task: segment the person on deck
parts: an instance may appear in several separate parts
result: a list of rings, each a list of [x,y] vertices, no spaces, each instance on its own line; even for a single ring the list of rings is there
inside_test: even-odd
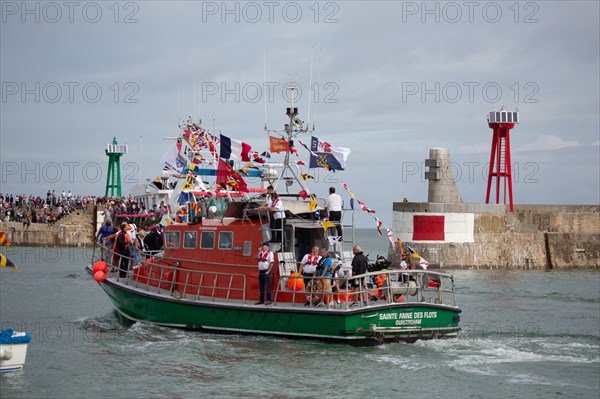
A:
[[[266,189],[266,191],[264,195],[266,200],[266,202],[258,208],[260,208],[269,210],[272,206],[272,195],[274,192],[274,187],[270,184]],[[271,216],[269,219],[269,227],[271,231],[274,230],[274,220]]]
[[[155,252],[161,250],[163,246],[163,242],[162,235],[159,230],[158,226],[153,226],[148,229],[149,232],[144,239],[144,243],[148,251]]]
[[[329,191],[329,195],[326,200],[325,205],[325,210],[328,215],[329,221],[334,222],[338,222],[336,227],[338,236],[342,238],[342,230],[341,221],[343,202],[341,196],[335,193],[335,188],[330,186]]]
[[[319,254],[319,247],[315,245],[312,249],[311,253],[304,255],[301,261],[299,272],[304,278],[304,285],[306,293],[306,302],[304,306],[308,306],[313,304],[314,279],[316,272],[316,268],[321,257]]]
[[[283,229],[285,225],[285,213],[281,199],[277,193],[273,192],[271,196],[272,205],[270,209],[272,212],[272,218],[274,221],[274,225],[272,230],[273,242],[281,243],[283,236]]]
[[[119,261],[119,277],[126,277],[129,265],[130,250],[131,242],[132,242],[130,234],[128,232],[128,225],[125,221],[120,225],[120,230],[116,233],[104,238],[104,242],[107,243],[110,241],[114,242],[113,247],[113,251],[118,255]]]
[[[100,228],[96,233],[96,238],[98,242],[101,246],[101,259],[106,261],[107,257],[107,248],[110,248],[112,244],[109,240],[106,244],[103,239],[115,233],[115,230],[112,225],[112,220],[109,218],[104,220],[104,222]]]
[[[326,296],[330,299],[329,297],[331,293],[331,280],[333,269],[333,261],[329,256],[329,252],[324,249],[321,252],[321,258],[318,263],[317,267],[316,272],[318,291],[318,300],[317,307],[324,306],[325,304]]]
[[[366,273],[368,268],[368,259],[363,253],[360,246],[356,245],[353,249],[354,257],[351,264],[352,266],[352,276],[357,276]],[[354,293],[354,302],[349,306],[355,306],[364,302],[366,306],[366,300],[365,302],[366,295],[361,291],[361,286],[359,277],[352,280],[351,285],[353,289]],[[366,290],[363,284],[362,291]]]
[[[402,256],[403,259],[400,265],[400,266],[402,270],[414,270],[414,266],[412,262],[411,255],[412,254],[408,251],[404,252]],[[409,273],[403,273],[401,277],[401,281],[405,282],[409,280],[414,280],[414,276]]]
[[[254,304],[262,304],[271,305],[271,294],[270,279],[272,270],[274,263],[274,255],[269,249],[269,242],[263,242],[257,255],[259,275],[258,278],[260,294],[259,301]],[[265,291],[267,301],[264,303],[265,295]]]

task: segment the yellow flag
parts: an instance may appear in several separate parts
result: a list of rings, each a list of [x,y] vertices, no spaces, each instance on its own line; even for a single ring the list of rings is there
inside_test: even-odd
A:
[[[5,256],[4,255],[0,253],[0,267],[14,268],[12,269],[17,270],[18,270],[17,266]]]
[[[335,227],[334,223],[333,223],[330,221],[323,221],[322,223],[322,227],[326,230],[332,227]]]
[[[309,212],[313,212],[317,207],[318,204],[317,203],[312,194],[309,199],[310,203],[309,208]]]

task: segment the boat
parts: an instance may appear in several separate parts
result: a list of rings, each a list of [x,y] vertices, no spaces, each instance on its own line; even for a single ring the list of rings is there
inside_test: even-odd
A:
[[[4,330],[0,330],[0,372],[2,373],[22,370],[25,363],[28,343],[31,341],[31,336],[25,332],[16,332],[11,329]]]
[[[323,210],[324,200],[311,195],[298,170],[290,160],[294,139],[303,134],[312,133],[298,116],[298,109],[292,106],[285,110],[289,121],[282,129],[268,133],[282,136],[279,143],[286,152],[283,163],[259,163],[255,169],[248,164],[236,172],[226,163],[225,185],[221,168],[225,162],[217,156],[206,130],[190,120],[182,124],[178,141],[179,157],[183,157],[182,169],[171,174],[174,184],[163,177],[163,188],[169,187],[169,211],[162,215],[161,232],[164,245],[161,251],[140,259],[129,258],[126,271],[119,271],[120,255],[110,249],[102,251],[96,246],[91,263],[85,267],[109,297],[116,310],[127,319],[154,323],[158,325],[222,333],[254,334],[330,341],[360,346],[378,345],[386,342],[455,337],[460,330],[460,308],[456,305],[454,281],[451,274],[427,270],[372,269],[361,275],[351,275],[355,209],[343,209],[342,221],[326,221]],[[327,250],[338,271],[330,281],[337,291],[321,294],[319,301],[313,301],[317,293],[305,289],[303,277],[297,274],[299,261],[314,245]],[[272,303],[259,300],[257,253],[265,241],[274,255],[274,265],[270,282]],[[279,191],[286,211],[286,223],[280,227],[271,225],[272,212],[262,206],[267,202],[265,191],[270,184]],[[242,173],[260,183],[257,188],[247,188],[240,177]],[[203,179],[215,176],[220,183],[209,187]],[[295,184],[301,189],[298,194],[291,192]],[[193,165],[191,159],[203,159],[199,164]],[[209,152],[203,156],[198,155],[203,149]]]

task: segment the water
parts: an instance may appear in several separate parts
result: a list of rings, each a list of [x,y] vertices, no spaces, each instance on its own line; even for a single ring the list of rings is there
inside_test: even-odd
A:
[[[275,397],[308,398],[326,397],[363,398],[433,397],[446,398],[496,398],[503,397],[536,398],[559,397],[598,398],[600,391],[600,273],[593,271],[548,272],[487,270],[454,272],[459,293],[457,300],[463,309],[462,320],[463,331],[457,339],[422,341],[412,344],[388,344],[373,348],[356,348],[319,342],[266,337],[212,334],[159,327],[144,323],[128,323],[115,313],[103,292],[82,269],[89,251],[78,249],[5,248],[4,253],[21,266],[18,272],[0,268],[0,320],[3,328],[26,329],[32,336],[24,371],[0,376],[0,396],[4,398],[155,397]],[[387,254],[387,241],[370,231],[367,236],[362,232],[359,240],[372,259],[378,254]]]

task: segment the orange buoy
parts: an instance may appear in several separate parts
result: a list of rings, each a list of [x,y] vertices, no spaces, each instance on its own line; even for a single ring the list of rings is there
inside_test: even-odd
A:
[[[292,273],[291,273],[289,278],[287,282],[288,288],[294,291],[300,291],[304,289],[304,281],[302,277],[296,272]]]
[[[343,302],[347,302],[354,301],[354,294],[352,291],[348,291],[347,294],[348,294],[347,296],[345,291],[343,291],[338,294],[338,299]]]
[[[98,271],[94,274],[94,278],[96,282],[100,283],[105,280],[106,274],[102,271]]]
[[[105,274],[108,270],[108,267],[105,261],[101,260],[95,262],[93,266],[92,271],[94,274],[99,271],[103,271]]]

